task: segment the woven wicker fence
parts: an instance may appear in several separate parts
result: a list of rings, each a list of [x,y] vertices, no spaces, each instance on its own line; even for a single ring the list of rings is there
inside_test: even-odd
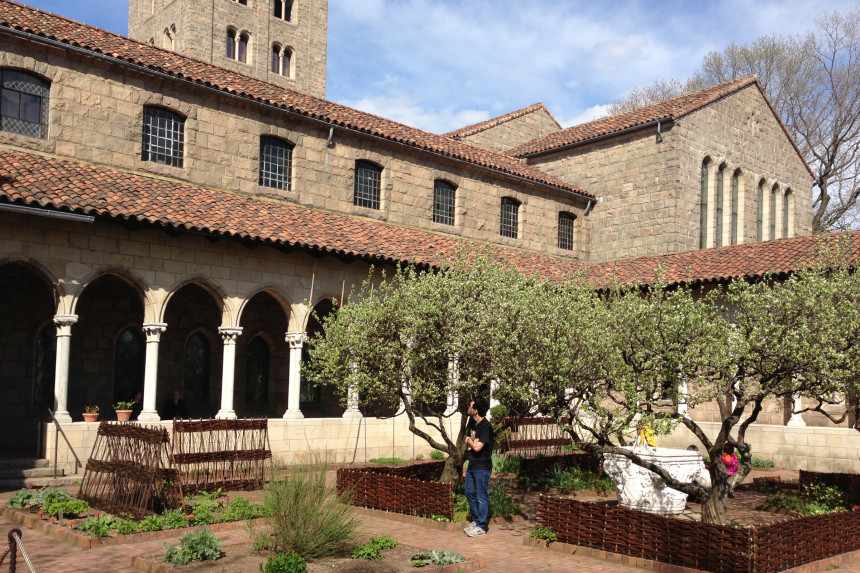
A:
[[[500,444],[500,451],[505,451],[510,455],[524,458],[557,453],[560,447],[572,444],[572,440],[563,433],[555,419],[547,417],[534,417],[532,418],[522,418],[512,425]],[[511,419],[507,418],[501,421],[506,424]]]
[[[361,468],[361,471],[366,471],[370,472],[426,481],[438,481],[442,474],[446,462],[444,460],[436,461],[405,465],[401,466],[370,466]]]
[[[168,435],[166,429],[132,424],[103,421],[99,426],[96,440],[90,457],[87,462],[78,498],[88,501],[93,506],[115,513],[128,513],[138,518],[170,508],[181,506],[182,492],[177,471],[168,467],[167,451]]]
[[[752,528],[738,528],[693,522],[641,512],[604,504],[587,503],[541,495],[539,502],[538,523],[554,530],[559,541],[681,566],[719,573],[771,573],[858,549],[860,545],[860,512],[847,512],[800,518]]]
[[[185,491],[214,491],[219,488],[230,489],[256,489],[265,483],[270,473],[271,452],[267,434],[267,418],[253,419],[217,420],[174,420],[170,454],[172,464],[178,471]]]
[[[562,469],[580,469],[586,471],[596,472],[600,471],[601,466],[599,460],[595,455],[585,452],[575,452],[567,454],[550,456],[545,456],[534,458],[525,458],[520,461],[519,476],[527,476],[533,483],[545,476],[547,472],[552,470],[557,466]]]
[[[422,517],[443,516],[453,520],[452,486],[448,483],[432,482],[397,476],[378,472],[387,468],[370,468],[352,469],[342,468],[337,470],[337,490],[339,494],[347,493],[351,496],[353,505]]]

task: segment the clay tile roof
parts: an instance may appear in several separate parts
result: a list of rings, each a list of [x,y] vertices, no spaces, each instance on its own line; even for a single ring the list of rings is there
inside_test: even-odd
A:
[[[413,262],[435,268],[453,258],[463,240],[449,235],[438,234],[286,203],[266,200],[78,162],[0,148],[0,202],[87,215],[247,241],[266,243],[285,250],[297,250],[377,263]],[[664,268],[664,280],[673,283],[714,283],[738,277],[757,278],[769,273],[786,274],[807,265],[816,252],[820,235],[794,238],[630,259],[587,266],[553,256],[484,244],[498,260],[514,262],[525,272],[560,282],[580,271],[598,286],[607,286],[613,279],[623,284],[649,283],[655,280],[657,267]],[[860,233],[847,233],[854,258],[860,257]]]
[[[813,235],[676,253],[650,256],[591,265],[587,269],[587,277],[599,285],[606,286],[614,279],[621,284],[650,283],[657,279],[656,269],[663,268],[663,280],[671,284],[684,284],[719,283],[737,278],[756,279],[769,274],[784,276],[807,266],[816,258],[821,241],[826,237],[848,237],[848,254],[850,260],[856,261],[860,256],[860,232],[829,235]]]
[[[536,103],[521,109],[508,113],[469,126],[463,127],[458,129],[444,134],[445,137],[453,138],[470,136],[513,120],[538,111],[542,111],[546,113],[561,130],[561,127],[552,115],[542,103]]]
[[[0,0],[0,32],[11,29],[29,34],[133,66],[146,73],[156,72],[194,83],[261,104],[272,106],[331,125],[378,137],[429,153],[469,163],[478,167],[591,198],[591,194],[547,174],[514,158],[478,148],[325,100],[290,90],[210,64],[132,40],[120,35],[7,0]]]
[[[704,107],[753,84],[758,85],[755,76],[748,76],[719,85],[665,100],[657,103],[571,127],[522,144],[508,151],[513,157],[524,157],[548,152],[561,148],[585,142],[595,138],[609,135],[628,129],[642,126],[661,120],[675,120]]]
[[[458,237],[422,231],[301,206],[246,196],[89,164],[0,148],[0,202],[113,219],[248,241],[267,243],[286,250],[295,249],[376,263],[414,262],[433,267],[453,258],[461,241]],[[490,245],[493,255],[500,260],[517,262],[525,271],[557,280],[579,267],[576,263],[549,256]]]

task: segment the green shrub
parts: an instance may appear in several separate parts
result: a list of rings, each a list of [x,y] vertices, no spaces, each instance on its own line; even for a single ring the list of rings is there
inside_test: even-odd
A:
[[[280,553],[273,557],[269,558],[264,568],[263,564],[260,564],[260,571],[267,573],[306,573],[307,567],[305,560],[296,553],[291,552],[289,553]]]
[[[141,531],[145,532],[160,531],[163,527],[163,521],[161,517],[157,515],[148,515],[139,522],[139,527]]]
[[[551,527],[545,527],[540,525],[536,525],[531,531],[529,537],[536,539],[544,540],[548,542],[554,542],[558,539]]]
[[[751,463],[752,467],[757,468],[775,468],[775,463],[772,459],[768,459],[756,457],[752,457]]]
[[[253,535],[253,548],[255,552],[259,552],[268,550],[272,549],[273,543],[272,536],[267,532],[260,532],[260,533]]]
[[[388,464],[399,463],[409,461],[402,458],[396,457],[391,457],[387,458],[373,458],[368,461],[374,463],[384,463]]]
[[[194,517],[190,519],[191,525],[199,526],[200,525],[209,525],[215,522],[215,511],[221,507],[221,504],[213,499],[203,499],[196,502],[193,507],[191,513]]]
[[[202,529],[194,532],[190,532],[181,537],[179,546],[169,546],[165,543],[165,548],[164,561],[168,563],[177,564],[185,564],[197,561],[216,560],[221,557],[221,540],[210,531],[206,529]]]
[[[288,479],[271,481],[264,489],[264,505],[270,515],[267,519],[273,534],[275,549],[284,552],[294,552],[306,559],[318,557],[346,549],[348,540],[358,524],[348,504],[349,498],[338,495],[335,489],[326,484],[326,476],[329,466],[326,462],[315,465],[296,467]]]
[[[608,476],[596,474],[592,472],[585,471],[578,468],[562,469],[557,463],[552,469],[547,472],[546,476],[537,482],[544,487],[553,487],[565,490],[581,490],[608,491],[614,487]]]
[[[23,488],[14,493],[5,504],[5,507],[10,508],[22,508],[27,507],[31,504],[29,503],[33,498],[33,494],[30,490]]]
[[[421,567],[429,565],[447,565],[459,563],[466,560],[459,553],[447,551],[437,551],[432,548],[429,552],[423,553],[419,553],[412,555],[411,559],[414,567]]]
[[[433,460],[444,460],[446,456],[445,453],[439,450],[433,450],[430,454],[430,458]]]
[[[48,501],[41,505],[41,509],[50,516],[58,516],[61,510],[64,517],[76,517],[90,509],[89,504],[85,500],[71,499],[64,499],[66,500]]]
[[[99,516],[89,516],[84,521],[80,522],[74,526],[74,529],[88,533],[95,537],[106,537],[110,535],[114,519],[108,515],[101,519]]]
[[[490,418],[495,422],[500,422],[504,418],[508,416],[508,409],[505,405],[499,404],[490,408]]]
[[[490,506],[489,510],[491,516],[508,516],[520,514],[520,507],[505,491],[503,486],[499,485],[489,489],[489,495]]]
[[[375,560],[384,557],[378,548],[372,543],[356,546],[351,553],[351,558],[354,559]]]
[[[248,500],[242,497],[238,497],[231,500],[218,515],[218,522],[241,521],[251,519],[255,517],[255,510],[253,504]]]
[[[189,521],[183,509],[170,509],[164,511],[162,515],[162,528],[167,530],[172,529],[184,528],[189,526]]]
[[[521,459],[518,457],[498,454],[495,450],[492,453],[492,471],[502,473],[519,473]]]
[[[117,519],[114,525],[115,530],[118,535],[127,535],[136,533],[140,530],[140,526],[135,522],[129,519]]]
[[[806,515],[817,515],[847,510],[850,504],[845,499],[842,492],[835,486],[829,486],[822,484],[810,484],[803,487],[802,495],[786,495],[778,494],[767,499],[767,503],[776,507],[780,507]]]

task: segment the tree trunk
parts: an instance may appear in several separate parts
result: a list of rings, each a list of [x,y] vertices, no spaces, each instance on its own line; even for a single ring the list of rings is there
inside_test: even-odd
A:
[[[718,494],[717,491],[713,491],[711,496],[702,504],[701,522],[724,525],[726,520],[726,512],[725,497]]]
[[[449,483],[456,487],[462,473],[464,462],[463,454],[459,452],[454,455],[449,454],[444,467],[442,474],[440,478],[440,482]]]

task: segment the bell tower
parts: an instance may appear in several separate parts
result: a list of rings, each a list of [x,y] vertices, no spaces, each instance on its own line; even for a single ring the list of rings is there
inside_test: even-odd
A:
[[[129,0],[129,34],[131,38],[311,95],[325,98],[328,0]]]

